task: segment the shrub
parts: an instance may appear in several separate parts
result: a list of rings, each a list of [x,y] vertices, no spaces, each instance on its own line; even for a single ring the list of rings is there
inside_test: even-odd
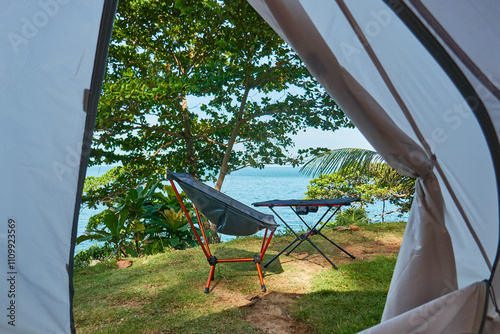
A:
[[[88,249],[83,251],[79,251],[74,257],[74,267],[79,268],[88,266],[93,260],[97,260],[101,261],[106,259],[112,256],[113,252],[113,247],[107,243],[103,245],[93,245]]]
[[[369,221],[366,210],[362,207],[358,207],[352,206],[354,207],[349,207],[336,215],[335,220],[335,225],[340,226],[355,225],[359,224],[368,223]]]
[[[77,237],[77,244],[86,240],[94,240],[108,243],[113,250],[111,256],[138,256],[155,254],[167,248],[182,249],[196,245],[189,224],[182,210],[172,187],[163,185],[158,181],[153,180],[145,185],[130,189],[124,193],[114,198],[114,203],[111,207],[90,218],[85,234]],[[187,204],[186,208],[191,211],[192,205]],[[197,223],[196,218],[192,222]]]
[[[307,198],[312,199],[320,199],[350,197],[361,197],[361,204],[368,203],[372,204],[376,201],[383,201],[384,208],[381,214],[383,219],[385,212],[385,202],[387,201],[396,206],[398,211],[402,214],[410,210],[415,187],[415,179],[406,177],[396,172],[388,173],[383,173],[384,168],[379,169],[375,168],[367,172],[364,172],[350,168],[337,171],[331,174],[325,174],[311,180],[306,193]]]

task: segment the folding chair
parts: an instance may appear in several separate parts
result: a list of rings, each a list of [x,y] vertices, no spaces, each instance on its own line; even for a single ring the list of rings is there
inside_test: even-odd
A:
[[[205,294],[210,292],[210,284],[214,277],[215,267],[218,263],[231,262],[254,262],[256,266],[258,273],[262,291],[265,292],[266,288],[263,279],[263,272],[260,264],[265,254],[276,229],[279,225],[275,221],[272,215],[262,213],[237,201],[230,197],[212,188],[197,180],[188,173],[175,173],[167,172],[167,178],[170,182],[195,235],[211,267],[209,276],[205,290]],[[198,209],[200,210],[207,219],[216,225],[218,233],[237,236],[245,236],[252,235],[263,229],[265,229],[262,245],[259,253],[252,258],[241,258],[219,259],[211,253],[207,240]],[[203,243],[185,206],[174,183],[174,181],[179,185],[194,205],[204,243]]]

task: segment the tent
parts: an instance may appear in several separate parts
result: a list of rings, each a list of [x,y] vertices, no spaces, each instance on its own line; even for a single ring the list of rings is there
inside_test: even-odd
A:
[[[392,166],[405,175],[417,177],[415,197],[391,284],[381,324],[365,332],[372,333],[500,333],[500,323],[496,292],[500,292],[500,278],[497,272],[499,253],[500,147],[498,137],[500,129],[500,20],[500,2],[493,0],[474,1],[456,0],[249,0],[255,9],[298,53],[310,71],[340,106],[373,146]]]
[[[116,1],[100,0],[73,1],[61,0],[24,1],[1,1],[0,22],[1,49],[0,54],[0,123],[2,128],[0,132],[0,185],[0,266],[2,270],[0,282],[0,333],[65,333],[74,332],[72,313],[72,294],[73,256],[80,203],[99,97],[103,78],[116,5]]]
[[[500,54],[500,6],[496,0],[469,1],[458,0],[248,0],[266,21],[297,51],[310,70],[377,150],[391,165],[404,174],[418,177],[415,199],[394,274],[381,324],[366,331],[370,333],[494,333],[500,331],[496,292],[500,291],[500,278],[496,273],[499,257],[500,147],[498,137],[500,125],[500,66],[496,65]],[[0,265],[4,273],[0,283],[0,304],[4,312],[0,324],[1,333],[74,333],[72,318],[72,263],[81,193],[116,4],[116,0],[33,0],[29,1],[3,1],[0,13],[0,37],[3,41],[0,56],[0,79],[4,88],[0,91],[1,159],[0,215],[3,226],[0,231]]]

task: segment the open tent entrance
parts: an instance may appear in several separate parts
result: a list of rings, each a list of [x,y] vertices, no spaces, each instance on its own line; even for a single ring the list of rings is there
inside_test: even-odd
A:
[[[495,0],[474,1],[452,0],[249,0],[256,10],[299,55],[312,73],[374,147],[391,166],[407,176],[417,177],[415,197],[388,296],[382,323],[369,331],[375,333],[424,331],[436,333],[478,332],[499,333],[500,325],[496,292],[500,290],[500,277],[497,273],[499,259],[500,143],[500,65],[500,7]],[[1,120],[0,142],[5,143],[2,147],[0,210],[4,224],[0,266],[7,269],[8,279],[1,280],[0,289],[5,292],[14,286],[16,295],[2,293],[0,304],[9,306],[9,313],[0,324],[0,332],[36,332],[59,333],[75,332],[72,315],[72,265],[79,208],[116,5],[117,0],[73,1],[4,1],[0,16],[4,45],[0,58],[0,79],[6,88],[0,92]],[[239,232],[234,223],[221,221],[221,230]],[[260,228],[245,224],[245,234]],[[259,259],[269,243],[270,237],[263,245]],[[274,224],[261,226],[274,232]]]

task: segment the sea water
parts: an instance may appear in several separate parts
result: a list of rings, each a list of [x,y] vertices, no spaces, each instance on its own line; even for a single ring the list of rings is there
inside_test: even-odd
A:
[[[285,227],[282,221],[267,207],[253,207],[252,203],[277,199],[283,200],[294,199],[304,199],[311,178],[300,173],[298,168],[275,166],[269,166],[263,169],[246,168],[232,173],[225,178],[221,191],[231,197],[261,212],[274,215],[276,221],[280,226],[276,233],[285,232]],[[274,209],[279,216],[296,231],[300,231],[305,228],[290,207],[275,207]],[[78,236],[84,233],[90,217],[103,210],[104,206],[94,210],[82,206],[79,217]],[[366,207],[372,222],[378,222],[382,219],[378,215],[382,213],[382,203],[380,202]],[[318,213],[311,213],[302,217],[310,226],[315,224],[324,212],[321,207]],[[112,167],[90,167],[87,171],[87,176],[100,176]],[[92,241],[86,241],[76,246],[76,252],[87,249],[96,242]],[[406,218],[400,218],[396,213],[384,216],[385,221],[394,221]],[[386,203],[385,211],[390,212],[396,208]],[[221,235],[223,241],[231,240],[232,236]],[[214,183],[206,182],[213,187]]]

